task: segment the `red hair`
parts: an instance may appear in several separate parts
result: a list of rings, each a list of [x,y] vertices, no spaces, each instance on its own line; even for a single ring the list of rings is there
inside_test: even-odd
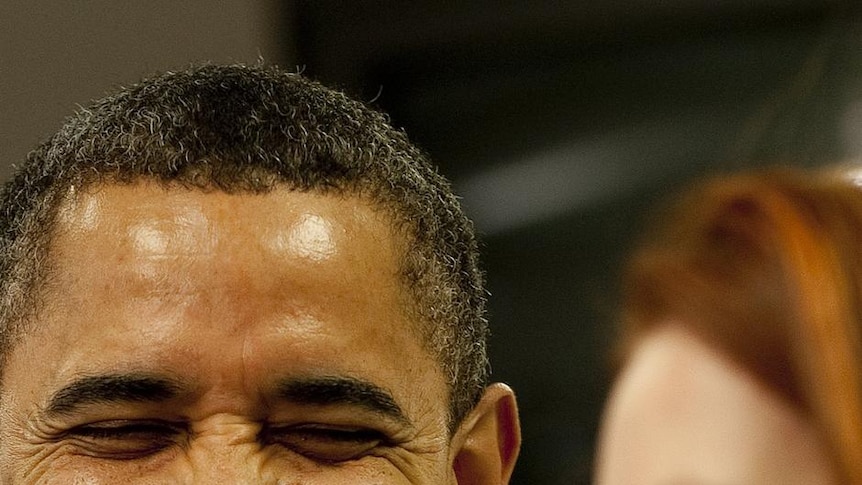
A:
[[[624,346],[634,345],[642,334],[661,322],[678,321],[742,365],[770,389],[801,408],[820,429],[839,470],[849,483],[862,483],[862,314],[860,308],[862,281],[862,189],[834,172],[809,172],[787,169],[738,175],[711,180],[687,192],[667,214],[659,228],[647,236],[628,264],[623,283]]]

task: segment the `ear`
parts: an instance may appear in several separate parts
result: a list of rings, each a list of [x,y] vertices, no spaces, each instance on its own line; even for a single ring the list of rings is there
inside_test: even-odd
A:
[[[458,485],[504,485],[509,483],[520,448],[521,438],[517,406],[513,391],[506,384],[496,383],[486,389],[481,400],[474,409],[462,422],[452,440],[453,469]]]

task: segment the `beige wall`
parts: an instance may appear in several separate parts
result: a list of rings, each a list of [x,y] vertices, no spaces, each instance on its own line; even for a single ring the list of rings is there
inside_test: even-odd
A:
[[[73,112],[77,105],[99,97],[113,87],[132,82],[148,74],[203,61],[224,62],[234,61],[254,62],[260,57],[269,62],[288,65],[292,53],[285,15],[289,14],[288,4],[279,0],[151,0],[145,1],[119,0],[1,0],[0,5],[0,180],[8,176],[10,166],[19,162],[36,143],[57,129],[64,118]]]

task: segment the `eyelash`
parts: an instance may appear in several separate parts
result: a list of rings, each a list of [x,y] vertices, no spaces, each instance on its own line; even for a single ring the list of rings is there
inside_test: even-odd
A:
[[[391,440],[380,431],[364,428],[345,428],[314,424],[284,427],[273,427],[267,428],[262,432],[261,441],[265,444],[274,444],[279,445],[312,460],[328,463],[339,463],[359,459],[370,454],[379,448],[392,446]]]
[[[185,431],[185,427],[174,423],[158,421],[105,421],[75,427],[64,433],[64,437],[71,438],[83,454],[109,459],[124,460],[141,458],[154,455],[178,443],[180,437]]]
[[[264,441],[273,441],[276,434],[290,434],[312,436],[323,439],[333,441],[349,443],[358,443],[375,441],[380,442],[386,442],[385,436],[380,432],[368,429],[347,429],[313,426],[296,426],[298,427],[272,428],[263,433],[264,437]]]
[[[179,426],[166,424],[157,422],[133,422],[135,423],[113,425],[109,423],[101,423],[90,425],[81,426],[70,431],[69,434],[94,438],[100,438],[104,439],[126,437],[136,433],[141,434],[145,433],[156,434],[169,434],[163,432],[168,431],[172,434],[176,434],[180,432]]]

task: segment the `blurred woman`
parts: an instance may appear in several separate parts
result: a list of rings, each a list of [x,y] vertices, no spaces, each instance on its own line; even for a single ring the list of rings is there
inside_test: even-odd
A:
[[[695,187],[660,217],[662,223],[647,236],[628,264],[623,284],[622,367],[607,405],[598,449],[595,481],[598,485],[677,484],[862,484],[862,226],[862,190],[845,171],[812,172],[787,169],[723,177]]]

